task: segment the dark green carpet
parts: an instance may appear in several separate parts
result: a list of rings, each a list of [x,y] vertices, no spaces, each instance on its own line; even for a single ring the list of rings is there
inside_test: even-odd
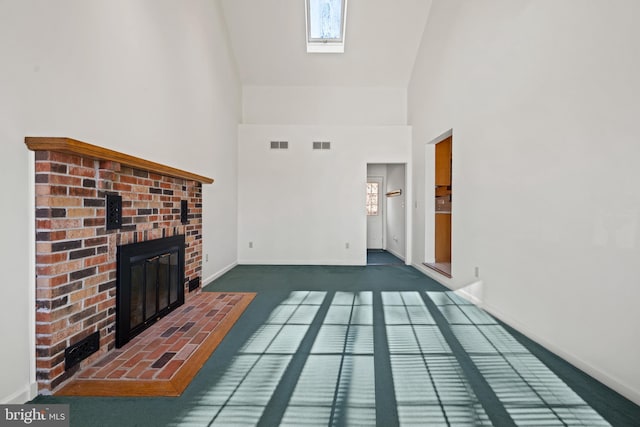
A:
[[[367,249],[367,265],[404,265],[404,261],[387,251],[382,249]]]
[[[180,398],[87,398],[39,396],[33,403],[67,403],[71,405],[71,426],[86,426],[341,425],[402,425],[594,425],[639,426],[640,408],[450,292],[411,267],[402,266],[334,267],[310,266],[238,266],[209,286],[206,291],[257,291],[257,296]]]

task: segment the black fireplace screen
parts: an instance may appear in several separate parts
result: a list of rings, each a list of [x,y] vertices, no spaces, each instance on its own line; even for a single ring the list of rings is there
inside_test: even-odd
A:
[[[175,308],[183,304],[184,300],[184,252],[185,246],[184,235],[119,246],[117,255],[118,270],[116,313],[116,347],[121,347],[138,334]]]

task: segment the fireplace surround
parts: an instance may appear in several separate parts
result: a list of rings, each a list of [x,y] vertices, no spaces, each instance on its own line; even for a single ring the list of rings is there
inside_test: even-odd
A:
[[[169,238],[184,239],[183,272],[179,274],[177,293],[189,299],[189,290],[197,290],[201,282],[202,268],[202,184],[213,183],[212,179],[68,138],[28,138],[24,139],[28,148],[35,151],[36,223],[36,375],[40,394],[52,393],[84,367],[95,362],[116,347],[117,265],[117,248]],[[121,199],[121,220],[115,227],[107,227],[107,195]],[[80,353],[86,359],[69,363],[69,355]],[[170,256],[163,261],[174,262]]]

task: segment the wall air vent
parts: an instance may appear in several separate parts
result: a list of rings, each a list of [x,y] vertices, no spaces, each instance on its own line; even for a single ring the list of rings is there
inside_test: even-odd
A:
[[[270,148],[273,149],[288,149],[288,141],[271,141],[270,144]]]
[[[329,150],[331,147],[331,143],[326,141],[314,141],[313,144],[313,149],[316,150]]]

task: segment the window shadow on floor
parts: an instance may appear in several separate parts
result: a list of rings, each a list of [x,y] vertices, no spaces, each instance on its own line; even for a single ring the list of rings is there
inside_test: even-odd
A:
[[[183,394],[177,398],[100,399],[41,397],[42,402],[71,404],[71,417],[76,425],[233,426],[318,425],[473,425],[633,425],[640,416],[640,408],[529,341],[474,305],[410,267],[239,266],[203,290],[258,292],[256,297]]]

